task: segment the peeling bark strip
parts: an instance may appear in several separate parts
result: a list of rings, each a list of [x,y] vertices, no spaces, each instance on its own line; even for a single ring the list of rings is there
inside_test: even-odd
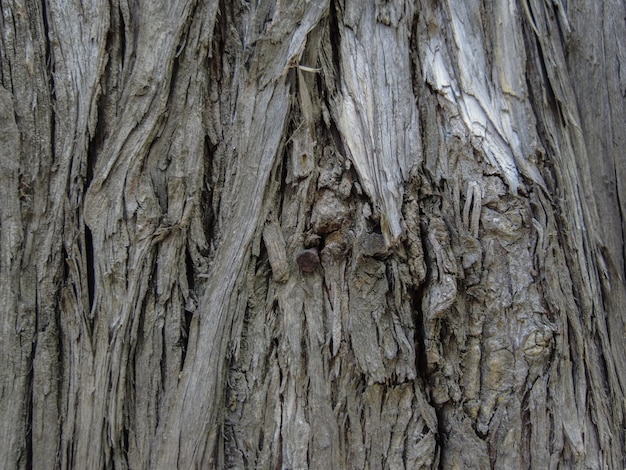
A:
[[[6,468],[536,468],[623,468],[626,464],[625,230],[626,123],[623,73],[626,6],[616,0],[552,2],[350,0],[134,2],[29,2],[1,1],[0,88],[0,460]]]

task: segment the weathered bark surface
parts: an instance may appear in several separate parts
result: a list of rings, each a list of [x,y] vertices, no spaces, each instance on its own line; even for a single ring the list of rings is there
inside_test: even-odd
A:
[[[626,375],[625,320],[626,138],[625,5],[617,1],[386,1],[202,2],[48,1],[41,3],[3,0],[0,52],[0,362],[0,457],[6,468],[619,468],[626,466],[625,405]]]

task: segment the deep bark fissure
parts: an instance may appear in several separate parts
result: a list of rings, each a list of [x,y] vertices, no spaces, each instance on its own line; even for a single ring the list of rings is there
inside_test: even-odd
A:
[[[181,370],[184,369],[189,341],[189,334],[194,313],[187,304],[184,309],[184,316],[182,320],[179,343],[177,344],[181,349]],[[188,285],[190,291],[194,293],[196,292],[196,285],[195,281],[196,271],[193,260],[188,247],[185,251],[185,273]]]
[[[341,81],[342,76],[341,69],[341,55],[339,49],[339,42],[341,38],[340,30],[339,26],[340,22],[339,18],[340,0],[330,0],[328,21],[329,37],[335,39],[330,41],[331,51],[331,58],[334,69],[334,85],[328,88],[333,91]]]
[[[126,54],[127,50],[127,35],[128,31],[127,24],[127,19],[125,19],[125,14],[128,10],[122,8],[120,3],[126,0],[112,0],[109,6],[117,8],[111,8],[111,10],[116,10],[115,14],[110,15],[115,19],[112,23],[109,34],[120,40],[116,41],[119,46],[119,56],[121,71],[123,72],[129,70],[131,65]],[[118,58],[117,53],[111,57]],[[111,42],[107,40],[107,46]],[[115,21],[115,20],[119,20],[119,24]],[[132,51],[132,44],[130,49]]]
[[[199,247],[199,254],[205,258],[208,258],[212,249],[212,243],[215,239],[215,234],[219,231],[218,220],[215,216],[214,209],[217,205],[215,199],[215,192],[214,188],[216,184],[214,174],[215,156],[218,149],[217,144],[213,143],[208,135],[204,135],[203,158],[203,172],[200,193],[199,207],[201,224],[206,239],[208,243],[208,247]],[[193,265],[197,269],[200,267]],[[196,271],[195,275],[200,274]]]
[[[54,103],[56,100],[55,94],[54,77],[55,62],[52,50],[50,45],[52,41],[47,9],[47,3],[42,1],[41,6],[42,10],[41,15],[43,30],[43,34],[46,39],[44,42],[44,62],[46,66],[45,72],[48,83],[51,102]],[[54,115],[55,109],[54,105],[50,108],[53,115]],[[56,120],[54,116],[51,122],[52,126]],[[54,128],[52,128],[52,137],[54,137]],[[13,28],[17,29],[15,23]],[[51,148],[55,148],[53,144]]]
[[[87,283],[88,297],[89,304],[87,305],[88,312],[92,312],[95,299],[95,274],[94,251],[93,240],[91,231],[85,223],[84,226],[84,247],[86,266],[85,265]],[[89,325],[89,332],[93,331],[93,319],[91,314],[88,315]]]
[[[421,285],[409,291],[412,301],[412,306],[414,313],[415,322],[414,339],[416,346],[416,371],[418,376],[426,383],[428,382],[427,362],[424,341],[425,333],[423,325],[424,317],[421,305],[425,287],[422,283]]]
[[[603,259],[605,263],[609,263],[613,265],[613,270],[617,273],[621,272],[626,272],[626,214],[622,208],[626,206],[626,201],[622,201],[623,196],[618,182],[618,186],[615,191],[620,218],[619,224],[621,228],[620,230],[622,242],[621,246],[621,250],[624,254],[621,263],[624,269],[620,270],[615,264],[606,250],[606,247],[602,246],[603,254]],[[620,181],[617,166],[614,167],[615,180],[616,182]],[[624,95],[626,99],[626,88]]]
[[[37,349],[37,342],[36,337],[34,338],[31,356],[31,363],[28,376],[29,387],[28,392],[28,406],[26,412],[26,416],[22,417],[27,424],[25,439],[25,450],[26,454],[24,460],[25,468],[31,468],[33,459],[33,434],[32,430],[33,424],[33,418],[34,402],[35,398],[33,394],[34,388],[33,386],[34,382],[34,368],[32,363]]]

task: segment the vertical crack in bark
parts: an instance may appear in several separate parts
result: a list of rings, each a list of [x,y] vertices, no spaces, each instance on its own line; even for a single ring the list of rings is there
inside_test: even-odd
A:
[[[212,246],[215,240],[215,236],[220,230],[217,219],[214,214],[215,209],[218,205],[216,199],[216,187],[219,188],[219,184],[216,180],[216,176],[214,173],[214,167],[218,163],[214,161],[218,146],[212,142],[208,134],[204,140],[203,167],[203,176],[200,200],[200,214],[202,226],[205,233],[205,237],[210,247]],[[203,256],[208,256],[209,252],[203,252]]]
[[[88,331],[89,333],[93,332],[93,317],[91,313],[93,310],[95,298],[95,270],[94,253],[93,240],[91,231],[87,225],[83,223],[84,231],[84,249],[86,266],[85,264],[85,272],[87,281],[88,299],[89,304],[86,306],[88,310],[86,312],[88,324]],[[91,341],[94,339],[90,337],[89,340]]]
[[[26,454],[24,457],[24,468],[28,469],[32,468],[33,456],[33,421],[35,401],[38,397],[33,396],[34,388],[35,371],[34,364],[34,357],[37,349],[36,336],[33,342],[31,358],[28,374],[28,405],[26,413],[27,413],[24,419],[28,426],[26,431],[25,440]]]
[[[338,88],[342,80],[341,57],[339,46],[341,40],[339,10],[340,8],[338,0],[330,0],[328,32],[330,40],[331,56],[333,67],[333,84],[328,88],[332,93]]]
[[[58,117],[56,107],[57,98],[55,84],[55,60],[51,45],[52,38],[48,15],[48,6],[46,1],[41,2],[42,14],[42,20],[44,43],[44,49],[45,71],[49,93],[50,107],[49,105],[50,121],[50,147],[52,154],[51,156],[54,162],[55,157],[55,151],[56,147],[55,142],[57,129],[56,124]]]
[[[184,307],[184,317],[182,321],[180,340],[180,345],[182,356],[180,369],[183,370],[187,353],[189,338],[189,333],[194,312],[187,306]],[[195,292],[196,285],[195,284],[195,272],[193,260],[188,248],[185,252],[185,274],[187,279],[188,287],[191,292]]]
[[[112,18],[119,21],[117,25],[114,21],[108,34],[120,39],[118,40],[119,50],[119,56],[112,56],[111,60],[116,63],[119,60],[120,67],[122,72],[130,69],[130,65],[128,62],[126,54],[127,52],[127,36],[128,28],[126,22],[125,15],[129,11],[125,8],[122,8],[120,2],[126,3],[126,0],[113,0],[111,3],[111,10],[117,10],[111,14]],[[119,35],[115,35],[115,31],[119,33]],[[111,43],[108,40],[107,44]]]
[[[414,312],[415,326],[414,342],[416,350],[416,371],[418,376],[423,380],[425,384],[428,383],[428,377],[429,377],[424,338],[425,337],[424,322],[424,316],[422,308],[422,300],[424,295],[425,283],[421,283],[419,287],[410,290],[412,308]],[[427,271],[427,276],[429,275]]]

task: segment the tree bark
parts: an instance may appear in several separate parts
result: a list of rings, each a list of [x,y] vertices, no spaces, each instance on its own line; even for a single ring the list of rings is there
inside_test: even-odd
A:
[[[0,49],[0,362],[0,458],[8,468],[623,468],[626,464],[625,221],[626,80],[619,65],[626,62],[626,6],[620,1],[357,1],[353,0],[128,2],[7,0],[0,3],[3,15]]]

